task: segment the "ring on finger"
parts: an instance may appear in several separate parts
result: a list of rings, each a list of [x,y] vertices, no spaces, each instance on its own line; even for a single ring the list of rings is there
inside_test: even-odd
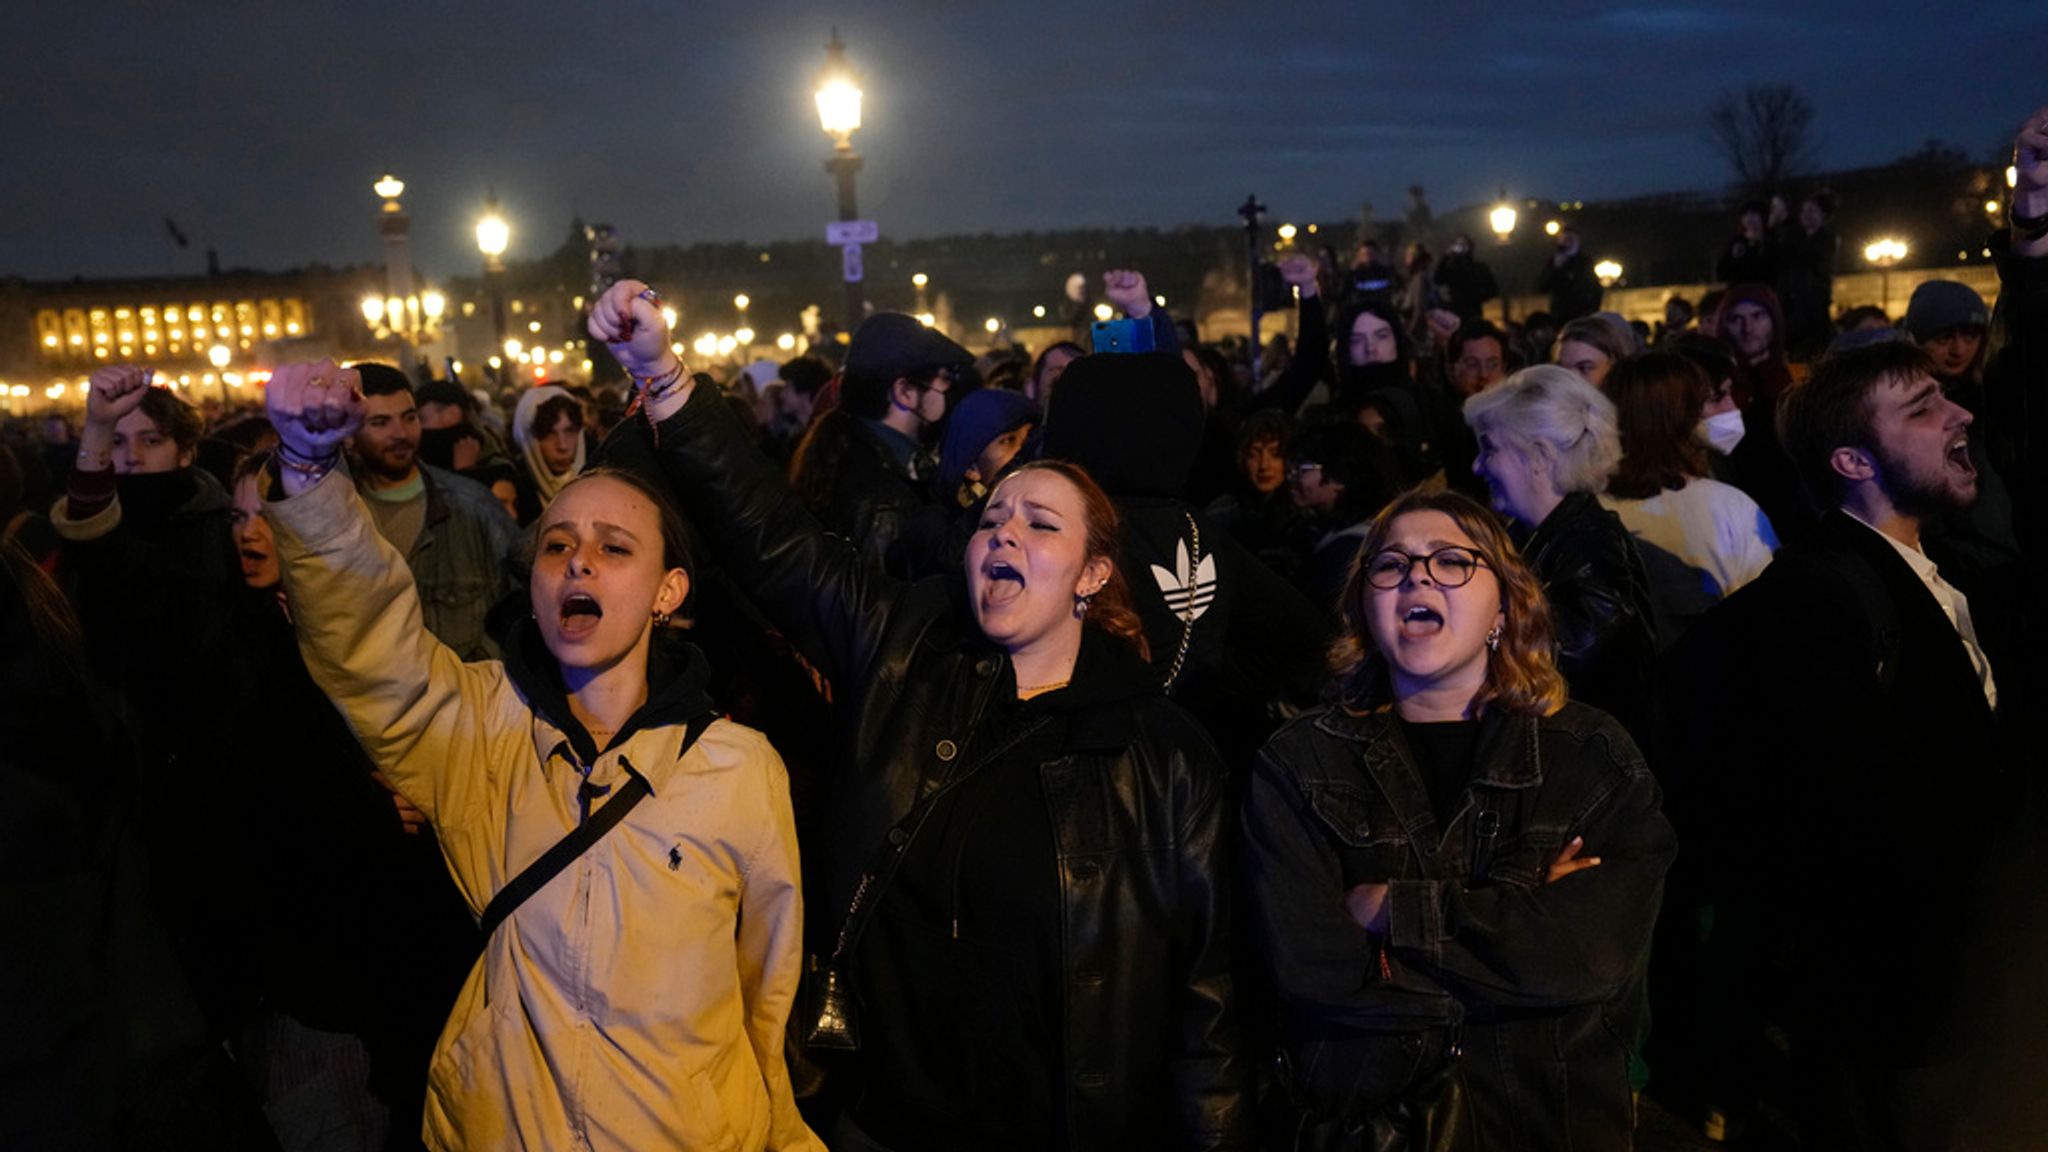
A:
[[[642,299],[658,307],[663,303],[663,296],[650,286],[637,294],[638,298]]]

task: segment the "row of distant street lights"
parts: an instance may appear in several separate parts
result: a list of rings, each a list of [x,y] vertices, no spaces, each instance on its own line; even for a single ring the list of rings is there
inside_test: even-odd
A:
[[[858,220],[855,180],[864,160],[853,150],[852,137],[862,126],[864,94],[846,60],[845,46],[834,29],[826,49],[826,61],[814,98],[821,128],[835,146],[825,166],[836,182],[839,220]],[[487,195],[483,213],[475,225],[475,237],[491,296],[494,326],[501,345],[506,339],[501,280],[511,232],[493,191]],[[368,296],[361,305],[370,328],[412,335],[437,326],[446,308],[445,296],[429,291],[402,299]],[[749,299],[743,292],[733,300],[743,324],[729,338],[702,335],[693,346],[702,354],[723,350],[726,339],[740,349],[752,344],[752,329],[744,325]],[[1865,261],[1886,272],[1907,256],[1908,247],[1901,239],[1886,237],[1871,242],[1864,248]],[[1488,216],[1488,225],[1501,245],[1509,243],[1520,221],[1521,212],[1507,200],[1504,190]],[[850,331],[865,314],[861,278],[850,274],[844,281],[845,328]],[[1621,283],[1626,269],[1610,256],[1594,263],[1593,271],[1604,288]],[[918,319],[929,327],[937,322],[926,301],[927,275],[920,272],[913,275]],[[387,173],[374,188],[386,201],[386,211],[394,211],[403,183]],[[1283,224],[1278,231],[1282,242],[1292,244],[1298,233],[1295,224]],[[1547,219],[1543,232],[1555,238],[1565,227],[1558,218]],[[983,326],[992,337],[1005,327],[999,318],[988,317]],[[1994,217],[2003,209],[1998,199],[1986,200],[1986,213]],[[776,341],[785,352],[795,345],[794,336]],[[2005,172],[2008,188],[2017,182],[2014,168]],[[1045,308],[1038,306],[1033,316],[1044,319]],[[1583,201],[1559,207],[1583,209]]]

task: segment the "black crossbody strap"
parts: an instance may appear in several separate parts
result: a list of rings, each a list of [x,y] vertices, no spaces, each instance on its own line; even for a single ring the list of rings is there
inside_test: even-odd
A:
[[[625,764],[630,778],[617,794],[596,810],[584,823],[564,837],[522,871],[492,897],[479,922],[480,940],[488,942],[499,925],[511,915],[518,906],[548,883],[621,821],[652,790],[645,777]],[[687,753],[715,718],[709,713],[689,723],[678,758]]]

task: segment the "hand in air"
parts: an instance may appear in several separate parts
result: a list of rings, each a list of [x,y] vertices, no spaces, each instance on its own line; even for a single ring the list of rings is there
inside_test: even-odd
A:
[[[86,420],[89,424],[103,425],[110,428],[121,419],[138,408],[145,396],[153,374],[150,369],[137,365],[110,365],[96,369],[89,378]]]
[[[357,371],[338,367],[330,358],[316,362],[290,364],[277,368],[267,386],[265,402],[268,415],[285,449],[304,461],[324,460],[333,456],[361,424],[365,410]]]
[[[1141,272],[1125,269],[1117,269],[1103,273],[1104,292],[1108,301],[1130,318],[1141,319],[1148,316],[1153,306],[1153,301],[1145,277]]]
[[[1316,260],[1304,253],[1288,253],[1279,261],[1278,268],[1282,279],[1288,284],[1298,289],[1303,297],[1313,296],[1317,293],[1319,265]]]
[[[604,343],[618,362],[629,373],[641,379],[663,375],[675,365],[669,326],[661,310],[660,297],[643,282],[629,278],[618,281],[605,291],[592,306],[587,326],[592,337]]]

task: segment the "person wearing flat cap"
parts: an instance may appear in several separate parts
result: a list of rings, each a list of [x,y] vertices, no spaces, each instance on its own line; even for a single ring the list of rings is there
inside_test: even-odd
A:
[[[898,575],[907,575],[898,545],[907,518],[933,501],[934,451],[960,381],[974,357],[946,336],[909,315],[884,312],[866,318],[851,337],[839,386],[840,406],[815,422],[798,448],[791,466],[792,485],[828,528],[858,543],[862,551]]]

